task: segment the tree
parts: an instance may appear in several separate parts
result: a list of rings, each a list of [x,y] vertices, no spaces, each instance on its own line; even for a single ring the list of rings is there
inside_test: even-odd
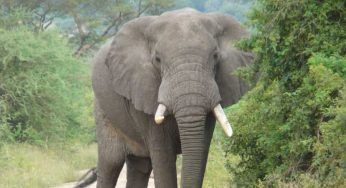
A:
[[[129,1],[125,0],[103,0],[101,4],[99,0],[63,0],[59,1],[55,0],[29,0],[25,1],[21,0],[0,0],[1,5],[0,6],[3,11],[1,17],[4,18],[15,15],[11,13],[21,9],[25,9],[25,11],[20,11],[21,13],[25,12],[18,21],[21,25],[25,25],[37,32],[45,31],[51,24],[56,24],[69,36],[71,43],[78,45],[74,55],[79,56],[101,42],[115,35],[120,26],[130,20],[145,15],[150,15],[159,14],[174,6],[174,0],[133,0]],[[57,19],[64,20],[64,25],[66,22],[72,22],[69,27],[66,28],[58,23]],[[11,23],[13,18],[8,18],[6,23],[8,26],[13,25],[18,25],[18,23]]]
[[[25,16],[23,16],[18,20],[20,24],[23,24],[31,28],[35,31],[44,31],[52,24],[54,19],[63,15],[64,12],[60,9],[59,1],[53,0],[29,0],[25,1],[21,0],[0,0],[1,5],[0,6],[2,12],[0,16],[6,19],[6,18],[16,16],[15,12],[20,13],[25,13]],[[19,24],[17,23],[6,23],[9,24]],[[17,11],[23,9],[26,11]],[[8,20],[9,22],[14,20]]]
[[[238,165],[227,163],[230,173],[234,173],[237,185],[249,187],[254,186],[275,187],[294,186],[301,187],[305,186],[320,187],[342,187],[346,185],[345,178],[346,128],[346,47],[345,35],[346,15],[346,4],[343,0],[327,1],[300,0],[294,1],[283,1],[259,0],[250,14],[250,23],[255,32],[251,38],[240,43],[240,47],[251,50],[256,53],[256,62],[251,69],[238,71],[240,75],[250,78],[253,73],[260,72],[260,80],[241,102],[229,109],[229,116],[235,125],[235,137],[225,145],[225,150],[229,155],[238,155],[241,159]]]
[[[81,60],[72,56],[72,50],[67,43],[58,33],[49,31],[36,33],[24,27],[20,26],[19,27],[10,29],[0,28],[0,41],[1,45],[0,50],[0,139],[1,143],[10,142],[27,142],[42,145],[50,144],[47,141],[63,142],[68,138],[81,138],[85,136],[89,138],[86,133],[91,129],[92,121],[88,120],[90,111],[84,109],[91,109],[92,101],[86,99],[92,94],[89,83],[90,77],[88,73],[89,68],[83,64]]]
[[[253,3],[253,0],[177,0],[176,3],[176,8],[179,8],[190,7],[202,12],[219,12],[232,15],[232,16],[236,17],[239,21],[244,22],[246,17],[245,18],[246,14]]]
[[[224,13],[229,14],[237,18],[239,21],[244,22],[246,18],[246,14],[252,5],[253,4],[253,0],[208,0],[205,4],[205,10],[209,12],[216,11]]]
[[[145,14],[159,14],[163,12],[168,8],[174,5],[172,0],[135,0],[131,1],[111,0],[105,0],[103,4],[98,3],[92,0],[88,3],[80,0],[75,0],[77,1],[68,8],[68,13],[73,17],[78,29],[76,35],[79,41],[79,46],[75,53],[78,56],[102,41],[103,41],[115,35],[121,25],[130,20],[141,16]],[[71,1],[68,2],[70,5]]]

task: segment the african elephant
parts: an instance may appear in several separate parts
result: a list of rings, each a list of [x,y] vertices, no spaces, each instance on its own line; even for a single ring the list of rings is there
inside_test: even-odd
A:
[[[251,63],[253,58],[252,54],[235,49],[232,45],[236,41],[250,35],[236,20],[229,16],[217,13],[202,13],[192,9],[185,9],[163,13],[159,16],[147,16],[138,18],[125,24],[116,35],[112,43],[104,45],[93,60],[92,84],[95,95],[95,115],[97,127],[98,157],[97,188],[115,188],[118,176],[125,162],[128,168],[127,175],[127,187],[133,188],[147,187],[148,179],[153,168],[156,188],[177,188],[176,160],[177,154],[182,154],[182,176],[181,187],[186,188],[201,187],[207,162],[209,148],[214,129],[215,121],[219,120],[227,135],[231,135],[232,131],[221,106],[226,107],[236,102],[248,89],[245,83],[237,77],[231,74],[237,68]]]

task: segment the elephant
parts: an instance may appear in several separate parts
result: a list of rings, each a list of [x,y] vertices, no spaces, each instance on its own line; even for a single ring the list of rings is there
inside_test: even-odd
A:
[[[92,85],[95,96],[94,112],[96,123],[96,134],[98,146],[97,181],[97,188],[114,188],[123,165],[127,164],[127,182],[126,187],[131,188],[147,187],[149,177],[153,169],[155,188],[177,188],[177,176],[176,163],[177,155],[182,154],[181,188],[198,188],[202,186],[211,141],[216,121],[222,126],[228,136],[232,136],[232,130],[222,108],[237,102],[249,89],[245,82],[232,73],[238,68],[246,66],[252,63],[254,57],[252,53],[239,50],[234,47],[235,42],[251,35],[233,17],[219,13],[204,13],[188,8],[166,12],[158,16],[145,16],[137,18],[124,24],[115,36],[112,42],[104,45],[95,56],[93,60]]]

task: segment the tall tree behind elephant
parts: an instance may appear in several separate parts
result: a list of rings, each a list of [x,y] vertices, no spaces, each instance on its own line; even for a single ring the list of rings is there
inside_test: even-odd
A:
[[[175,0],[133,0],[129,1],[123,0],[102,0],[101,4],[99,0],[27,0],[0,0],[0,5],[2,20],[0,20],[0,24],[9,28],[17,26],[26,26],[36,32],[42,32],[50,28],[58,27],[60,31],[68,35],[69,41],[77,47],[75,55],[79,56],[93,49],[104,41],[114,36],[117,32],[120,26],[128,21],[143,15],[157,15],[171,8],[176,4]]]
[[[252,54],[235,49],[232,45],[236,41],[249,35],[232,17],[216,13],[205,14],[191,9],[185,9],[165,13],[159,16],[149,16],[139,18],[125,24],[115,37],[112,43],[104,45],[94,59],[93,78],[93,87],[95,94],[95,115],[97,126],[98,158],[97,187],[102,188],[114,187],[120,172],[125,161],[128,167],[127,178],[127,187],[147,187],[148,179],[153,168],[155,179],[155,187],[160,188],[177,188],[176,169],[176,156],[182,153],[182,188],[193,188],[202,186],[209,148],[216,120],[218,120],[228,136],[232,136],[232,130],[221,107],[225,107],[235,103],[248,89],[244,82],[232,74],[233,71],[252,62]]]

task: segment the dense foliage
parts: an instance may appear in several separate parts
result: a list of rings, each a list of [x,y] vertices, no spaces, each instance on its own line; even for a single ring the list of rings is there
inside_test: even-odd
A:
[[[37,144],[44,144],[53,138],[56,141],[63,141],[68,138],[72,138],[80,136],[84,132],[89,130],[92,122],[91,117],[91,104],[92,98],[90,86],[88,66],[81,61],[72,56],[71,49],[63,38],[54,32],[34,33],[23,27],[8,29],[3,26],[0,30],[0,137],[0,141],[26,141],[33,142]]]
[[[260,77],[258,82],[252,90],[245,96],[241,102],[228,110],[230,118],[235,125],[235,136],[224,146],[228,155],[239,155],[241,159],[238,164],[228,163],[229,172],[235,175],[236,184],[248,187],[259,185],[279,187],[288,186],[337,187],[346,187],[346,56],[346,2],[341,0],[325,1],[303,0],[286,1],[258,0],[250,15],[250,26],[255,30],[252,38],[241,43],[241,47],[251,49],[256,55],[256,62],[250,70],[240,70],[240,74],[248,78],[255,72],[260,72]]]

